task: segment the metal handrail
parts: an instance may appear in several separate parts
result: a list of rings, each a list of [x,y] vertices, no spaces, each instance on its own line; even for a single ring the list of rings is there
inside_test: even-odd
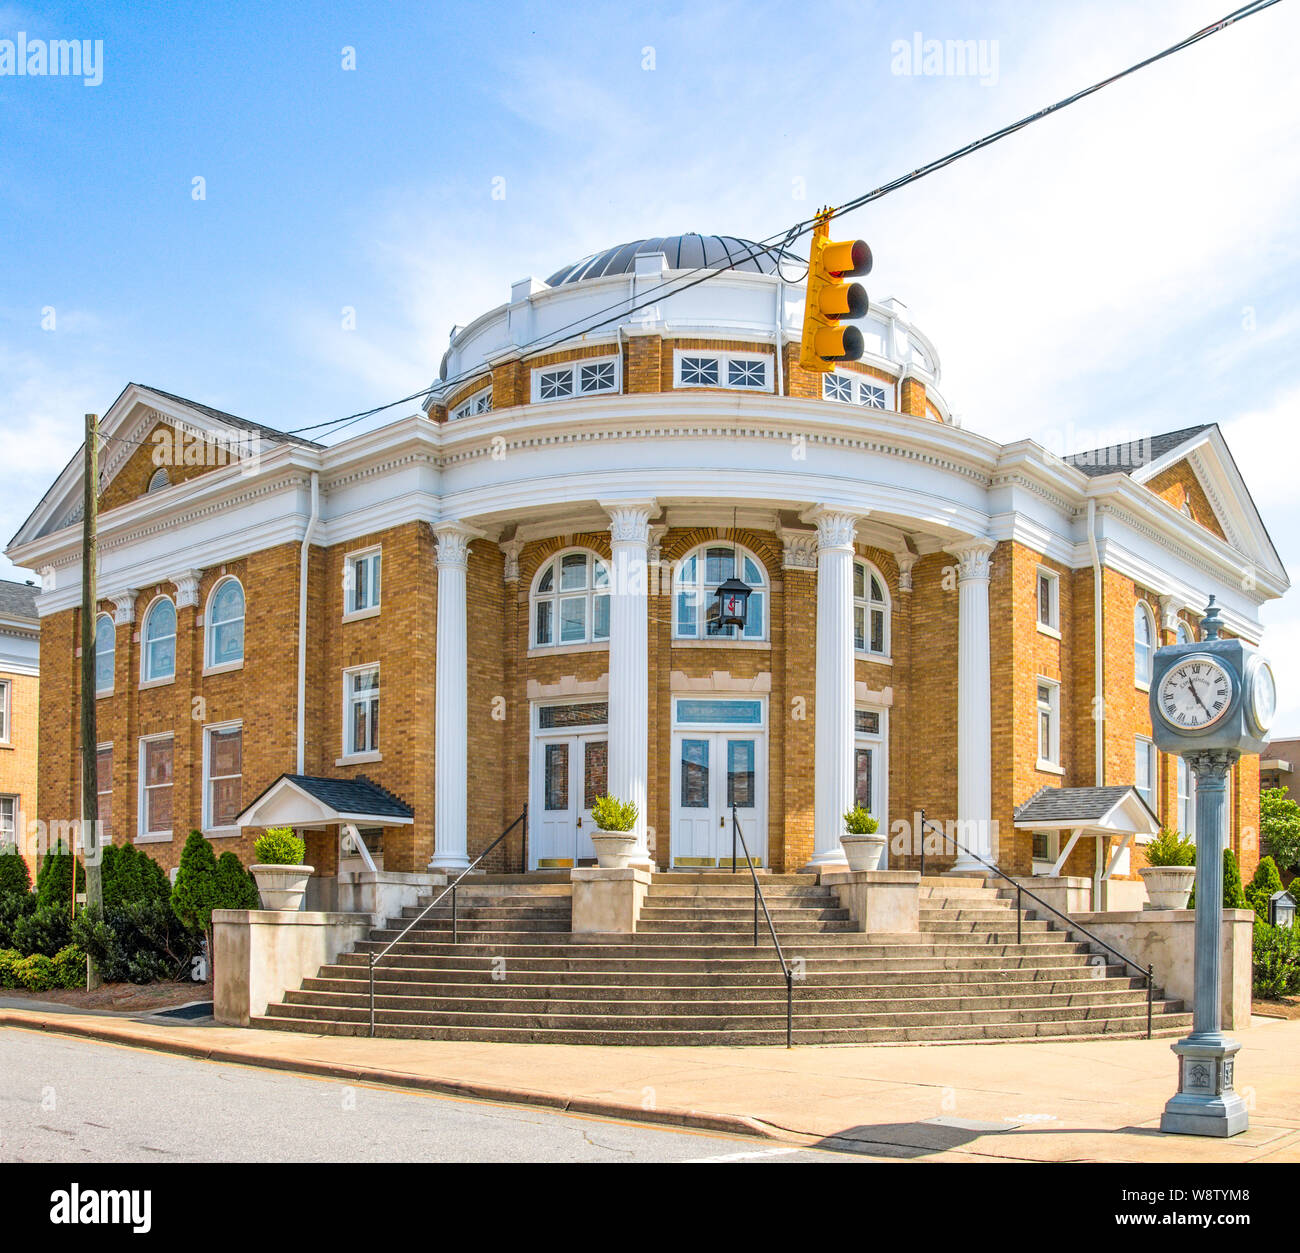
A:
[[[732,874],[737,870],[737,838],[744,852],[746,864],[750,871],[754,888],[754,947],[758,947],[758,914],[760,903],[786,983],[787,1014],[786,1019],[786,1048],[792,1048],[793,1010],[793,971],[785,959],[765,898],[762,893],[754,866],[738,821],[737,807],[732,804]]]
[[[434,899],[391,941],[376,954],[371,954],[369,961],[369,1011],[370,1037],[375,1035],[375,967],[421,921],[450,894],[452,898],[452,943],[458,943],[457,890],[462,880],[475,869],[488,854],[518,826],[522,823],[526,840],[528,806],[526,802],[520,815],[497,837]]]
[[[1017,928],[1017,945],[1021,945],[1022,896],[1027,897],[1065,922],[1070,931],[1079,931],[1091,941],[1119,959],[1125,966],[1137,971],[1146,981],[1147,1016],[1147,1039],[1152,1038],[1153,966],[1150,962],[1145,968],[1091,932],[1066,914],[1027,889],[997,866],[987,861],[964,846],[940,827],[926,819],[924,809],[919,814],[921,826],[921,875],[925,875],[925,829],[927,825],[937,832],[942,840],[948,841],[960,852],[964,853],[1013,886],[1017,894],[1016,916]]]

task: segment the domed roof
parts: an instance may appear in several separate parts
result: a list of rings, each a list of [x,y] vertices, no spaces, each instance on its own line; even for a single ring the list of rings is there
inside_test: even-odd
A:
[[[552,287],[598,277],[632,272],[638,255],[665,253],[669,269],[731,269],[774,274],[781,259],[801,263],[801,259],[773,245],[762,245],[735,237],[689,233],[683,235],[642,239],[613,247],[587,257],[554,273],[546,281]]]

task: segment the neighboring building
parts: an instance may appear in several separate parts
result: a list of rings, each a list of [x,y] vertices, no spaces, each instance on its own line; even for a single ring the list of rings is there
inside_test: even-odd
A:
[[[1292,788],[1295,784],[1297,766],[1300,762],[1300,739],[1270,740],[1260,755],[1260,790],[1279,787]]]
[[[369,852],[389,871],[462,868],[529,804],[526,848],[518,830],[492,854],[493,869],[561,868],[590,857],[591,801],[604,790],[636,801],[658,865],[697,869],[730,857],[733,804],[755,856],[777,871],[838,862],[842,812],[858,799],[889,828],[923,809],[933,821],[965,820],[962,838],[1012,873],[1133,874],[1121,821],[1190,827],[1191,790],[1175,759],[1154,752],[1145,679],[1157,646],[1193,636],[1211,593],[1230,632],[1258,642],[1260,604],[1285,592],[1288,578],[1217,426],[1205,425],[1061,460],[1028,439],[1004,445],[954,425],[941,391],[938,351],[892,299],[861,321],[867,356],[824,376],[797,364],[803,294],[755,244],[685,235],[630,244],[512,289],[511,300],[456,331],[425,409],[328,448],[132,383],[105,414],[98,621],[100,777],[115,839],[134,839],[171,867],[191,826],[251,858],[247,814],[310,825],[308,858],[323,876],[337,871],[340,829],[363,828]],[[76,814],[80,460],[74,459],[11,544],[11,558],[48,574],[42,613],[41,816]],[[1231,838],[1249,875],[1257,856],[1258,765],[1248,758],[1232,773]],[[1016,811],[1046,788],[1090,788],[1082,806],[1036,804],[1025,813],[1075,814],[1095,839],[1016,826]],[[735,574],[752,589],[745,627],[719,629],[709,613],[718,584]],[[222,466],[181,431],[215,446],[252,438],[257,456]],[[728,261],[741,264],[674,295],[674,279]],[[1133,784],[1145,806],[1094,789]],[[916,865],[914,844],[897,844],[889,863]]]
[[[39,620],[36,607],[37,588],[29,584],[0,580],[0,846],[18,842],[23,849],[34,878],[37,860],[17,837],[26,818],[36,817],[38,776]]]

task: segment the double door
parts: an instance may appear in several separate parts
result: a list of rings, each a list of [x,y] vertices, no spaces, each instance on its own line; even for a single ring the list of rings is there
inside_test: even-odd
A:
[[[673,795],[672,863],[686,869],[730,864],[733,850],[732,825],[733,808],[750,855],[758,865],[766,865],[766,739],[760,733],[749,731],[718,732],[686,730],[674,732],[672,785]],[[744,852],[737,841],[736,855],[743,858]]]
[[[593,826],[591,808],[597,798],[607,791],[608,740],[605,731],[601,733],[539,736],[534,743],[534,798],[532,808],[537,820],[530,822],[531,869],[564,868],[595,860],[595,851],[589,836]]]

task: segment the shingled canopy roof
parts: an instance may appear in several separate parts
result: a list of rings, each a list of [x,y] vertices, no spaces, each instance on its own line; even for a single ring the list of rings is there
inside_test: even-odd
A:
[[[298,827],[320,827],[347,823],[368,826],[408,825],[413,823],[413,810],[397,796],[363,775],[353,779],[338,779],[286,773],[282,775],[256,798],[237,818],[240,827],[262,827],[280,825]]]
[[[1088,833],[1135,834],[1156,834],[1160,827],[1159,818],[1132,785],[1083,787],[1044,787],[1015,809],[1014,825],[1021,829],[1051,830],[1056,829],[1082,829]]]

